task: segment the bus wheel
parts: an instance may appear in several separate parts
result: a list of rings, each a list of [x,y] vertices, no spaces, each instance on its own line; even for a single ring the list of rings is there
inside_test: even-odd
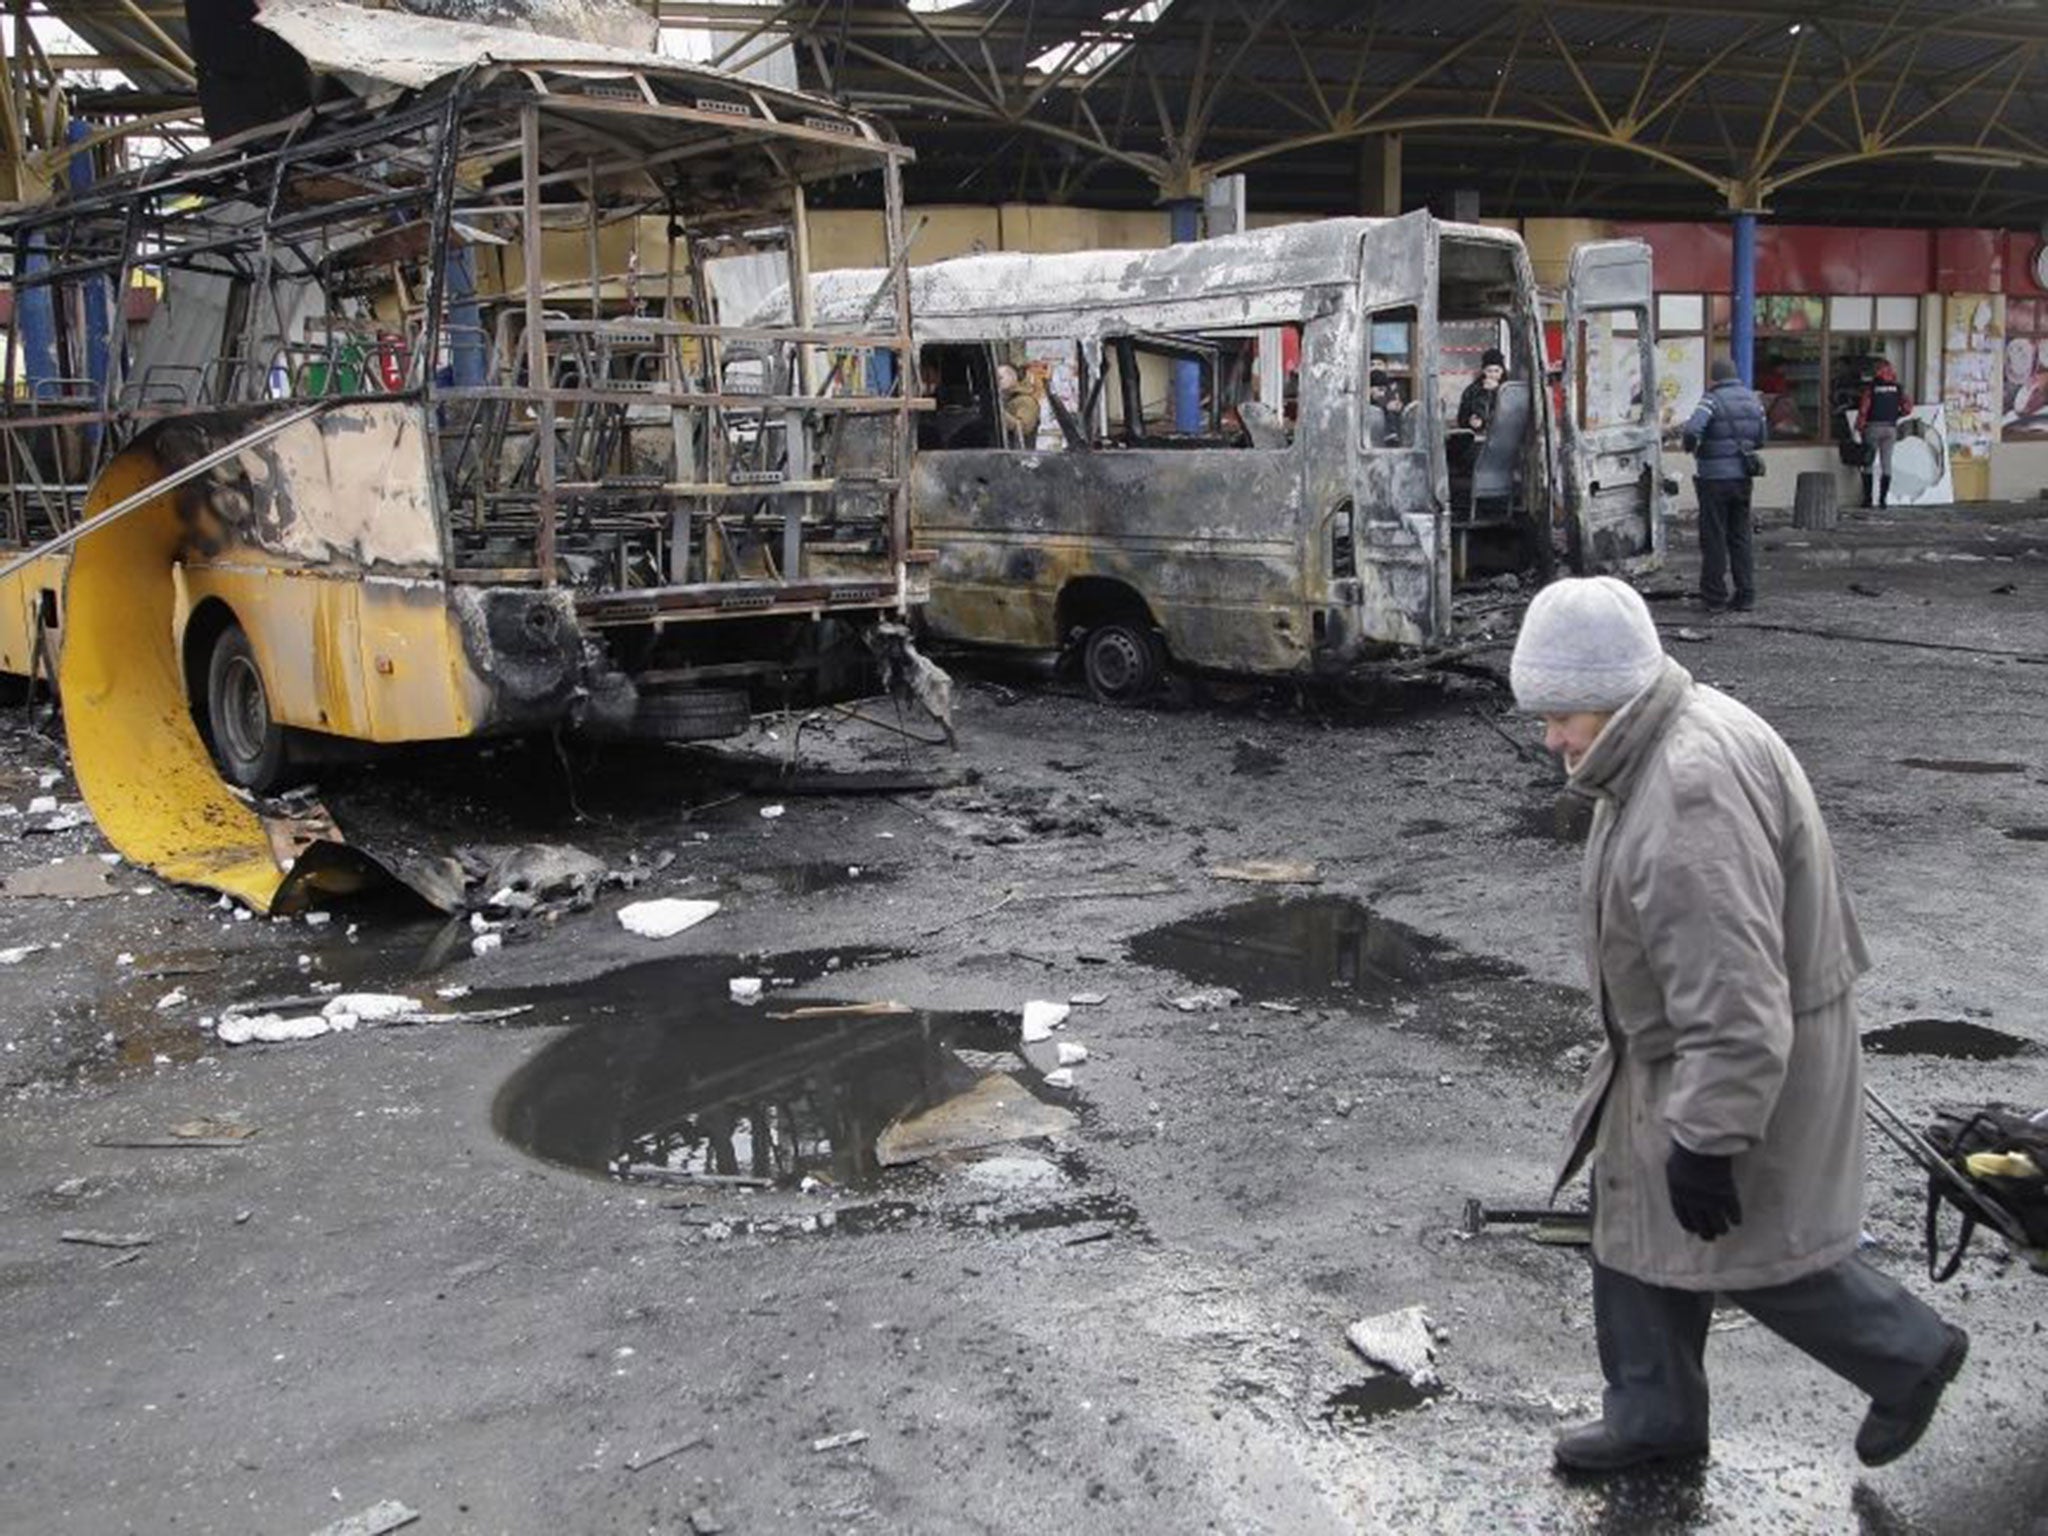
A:
[[[1159,685],[1164,669],[1164,648],[1148,627],[1128,622],[1114,622],[1097,627],[1088,634],[1083,653],[1084,674],[1090,691],[1101,702],[1113,704],[1130,704],[1149,696]]]
[[[224,776],[230,782],[261,794],[275,788],[283,775],[286,755],[285,732],[271,714],[265,684],[246,634],[240,626],[231,624],[217,638],[209,664],[207,678],[207,708],[213,754]]]

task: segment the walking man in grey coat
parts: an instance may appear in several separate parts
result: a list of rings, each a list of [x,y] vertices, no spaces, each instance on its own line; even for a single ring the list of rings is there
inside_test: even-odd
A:
[[[1520,632],[1510,671],[1518,706],[1545,719],[1546,746],[1561,758],[1572,788],[1596,802],[1581,887],[1581,922],[1591,984],[1606,1039],[1588,1074],[1558,1190],[1590,1160],[1593,1188],[1593,1297],[1599,1357],[1606,1383],[1601,1420],[1567,1431],[1554,1448],[1561,1469],[1597,1473],[1705,1453],[1710,1432],[1704,1346],[1717,1292],[1865,1392],[1872,1402],[1854,1444],[1868,1466],[1895,1460],[1918,1441],[1966,1354],[1967,1335],[1856,1257],[1864,1210],[1861,1055],[1852,986],[1869,962],[1815,796],[1796,758],[1766,721],[1666,657],[1643,599],[1622,581],[1598,577],[1558,581],[1537,594]]]

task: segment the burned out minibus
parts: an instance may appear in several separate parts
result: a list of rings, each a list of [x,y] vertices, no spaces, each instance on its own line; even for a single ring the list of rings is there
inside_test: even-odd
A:
[[[930,677],[903,642],[925,575],[907,528],[911,401],[839,390],[822,337],[800,325],[736,328],[764,290],[808,274],[807,189],[853,175],[881,182],[886,251],[899,251],[903,148],[883,126],[820,99],[624,48],[313,0],[274,0],[257,18],[322,85],[297,112],[235,131],[199,154],[72,184],[60,195],[0,212],[12,326],[0,411],[0,672],[55,674],[81,788],[104,833],[135,862],[269,906],[303,837],[233,790],[270,791],[301,752],[575,728],[607,738],[697,739],[744,731],[752,709],[866,688],[873,667]],[[907,288],[898,280],[867,306],[863,355],[908,360]],[[724,366],[728,346],[777,362],[778,393]]]
[[[1506,573],[1546,575],[1559,552],[1577,569],[1625,570],[1657,563],[1664,541],[1647,247],[1626,240],[1581,246],[1572,256],[1560,374],[1546,359],[1545,324],[1528,255],[1517,235],[1415,213],[1391,220],[1343,219],[1286,226],[1154,250],[970,256],[912,270],[911,303],[925,409],[912,476],[917,542],[935,554],[928,628],[942,640],[1076,654],[1096,695],[1122,701],[1150,692],[1168,664],[1233,675],[1338,676],[1370,659],[1457,644],[1461,593]],[[835,270],[814,279],[814,324],[855,328],[881,274]],[[1454,419],[1460,391],[1488,347],[1502,351],[1508,367],[1483,433]]]

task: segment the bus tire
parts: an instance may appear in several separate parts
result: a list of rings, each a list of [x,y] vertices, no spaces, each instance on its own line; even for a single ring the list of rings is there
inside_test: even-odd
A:
[[[1150,626],[1126,621],[1116,621],[1097,626],[1088,633],[1083,650],[1083,672],[1091,694],[1102,703],[1121,705],[1137,703],[1150,695],[1158,688],[1165,670],[1164,646]]]
[[[231,622],[215,640],[207,671],[207,704],[210,744],[218,767],[228,782],[261,794],[276,788],[283,778],[287,758],[285,731],[271,713],[265,683],[245,630]]]

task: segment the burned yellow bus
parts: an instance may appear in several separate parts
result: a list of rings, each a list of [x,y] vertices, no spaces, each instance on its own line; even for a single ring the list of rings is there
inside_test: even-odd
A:
[[[1497,607],[1499,577],[1542,578],[1560,556],[1582,569],[1641,570],[1662,558],[1666,488],[1659,457],[1648,248],[1627,240],[1582,246],[1573,256],[1561,376],[1545,354],[1545,317],[1526,251],[1514,233],[1439,222],[1423,211],[1395,219],[1334,219],[1149,250],[969,256],[914,269],[910,285],[922,389],[935,403],[922,422],[913,478],[913,526],[936,560],[925,624],[944,640],[1072,656],[1098,698],[1127,701],[1151,691],[1170,662],[1198,672],[1273,677],[1342,676],[1366,661],[1454,648],[1467,634],[1464,593],[1487,588],[1476,607]],[[854,327],[877,273],[830,271],[814,280],[815,323]],[[1508,365],[1482,432],[1457,419],[1461,387],[1490,348]]]
[[[239,132],[192,157],[83,186],[0,217],[0,254],[12,276],[13,339],[0,418],[5,470],[0,516],[0,667],[23,676],[54,662],[82,790],[118,848],[173,875],[263,892],[278,876],[243,803],[214,779],[263,792],[334,740],[391,744],[557,728],[677,740],[733,733],[763,704],[845,693],[903,657],[904,621],[924,595],[924,568],[911,546],[905,473],[913,404],[893,388],[909,361],[907,289],[900,266],[868,296],[856,377],[801,315],[774,327],[736,325],[769,286],[806,278],[806,187],[828,177],[878,177],[890,256],[901,254],[900,146],[878,125],[820,100],[662,58],[545,36],[289,2],[262,16],[313,68],[347,80],[292,117]],[[161,297],[147,323],[118,331],[119,298],[144,282]],[[236,822],[225,848],[206,826]]]

